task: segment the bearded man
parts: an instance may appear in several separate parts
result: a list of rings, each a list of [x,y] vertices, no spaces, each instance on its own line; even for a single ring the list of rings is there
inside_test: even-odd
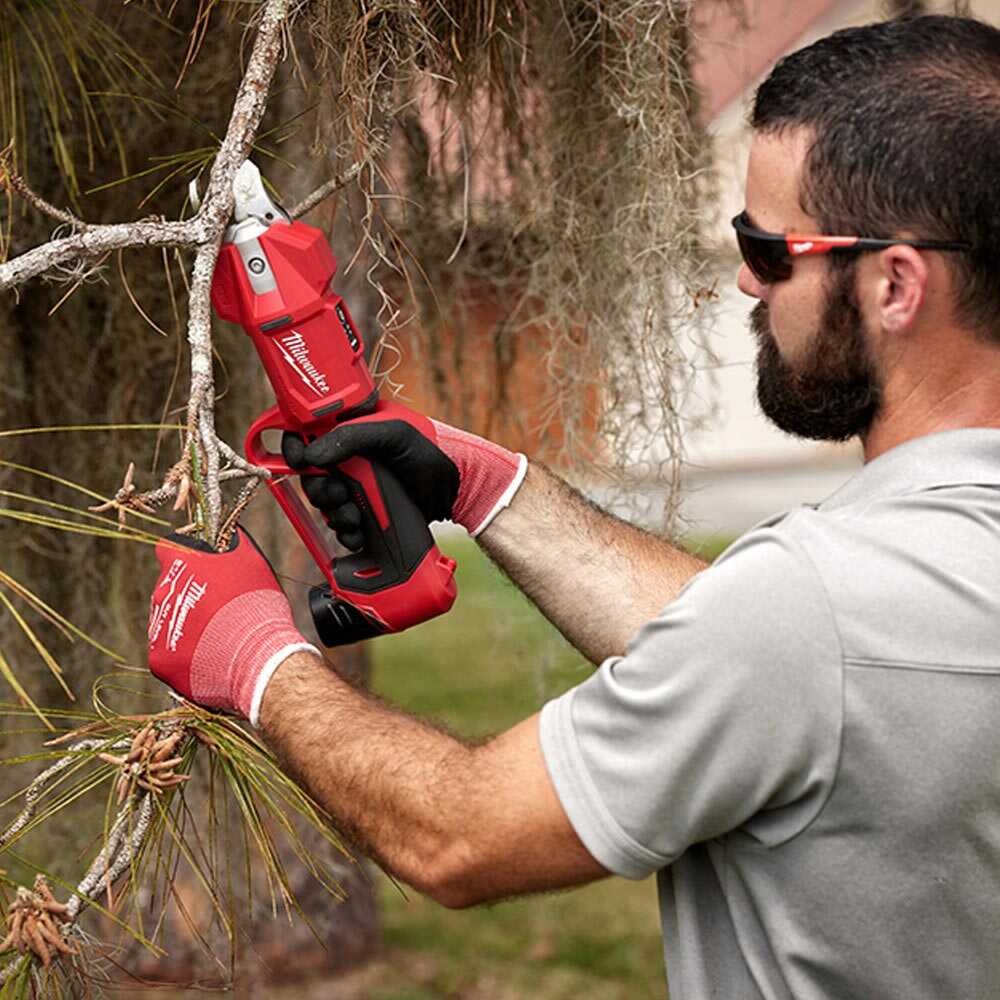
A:
[[[711,566],[593,507],[545,468],[441,423],[425,436],[404,419],[365,418],[308,445],[287,440],[288,461],[330,467],[357,453],[390,466],[428,518],[461,523],[598,670],[541,712],[483,745],[469,746],[354,689],[330,672],[293,626],[286,603],[265,561],[243,534],[224,555],[160,545],[164,569],[176,562],[223,598],[188,615],[181,649],[150,646],[152,671],[190,698],[244,713],[302,783],[387,870],[450,907],[606,878],[658,876],[670,996],[684,998],[926,998],[994,996],[1000,982],[1000,110],[1000,32],[972,19],[928,17],[841,31],[781,60],[756,94],[744,211],[733,221],[744,260],[738,286],[754,299],[760,405],[779,428],[808,438],[863,441],[865,467],[827,501],[775,516],[745,535]],[[359,545],[358,513],[334,471],[305,485],[349,547]]]

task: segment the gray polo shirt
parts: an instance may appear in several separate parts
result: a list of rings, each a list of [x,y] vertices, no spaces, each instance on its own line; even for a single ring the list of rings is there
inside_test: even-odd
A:
[[[657,871],[671,1000],[770,998],[805,1000],[963,1000],[1000,996],[1000,430],[972,429],[933,434],[901,445],[870,463],[826,502],[773,518],[746,534],[634,637],[625,656],[608,659],[590,679],[542,709],[541,735],[546,762],[570,821],[591,853],[612,872],[634,879]]]

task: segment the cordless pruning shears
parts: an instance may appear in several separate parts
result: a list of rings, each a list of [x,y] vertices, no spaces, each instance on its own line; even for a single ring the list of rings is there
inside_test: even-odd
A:
[[[257,166],[247,160],[236,174],[234,220],[226,232],[213,279],[211,300],[220,318],[240,324],[255,344],[278,402],[251,425],[244,443],[248,460],[271,471],[269,487],[325,577],[327,583],[310,589],[310,607],[320,640],[330,647],[404,629],[448,611],[455,598],[454,561],[440,553],[423,517],[390,470],[365,458],[353,457],[338,466],[361,513],[364,544],[359,553],[336,557],[330,546],[331,535],[301,495],[296,476],[326,473],[323,469],[291,469],[280,455],[266,450],[262,435],[269,430],[294,431],[308,442],[332,430],[339,422],[385,409],[365,359],[363,344],[342,298],[331,289],[337,264],[322,230],[292,219],[266,195]]]

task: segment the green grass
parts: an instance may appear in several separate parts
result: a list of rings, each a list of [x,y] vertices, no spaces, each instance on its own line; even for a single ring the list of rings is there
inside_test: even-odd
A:
[[[665,985],[654,879],[639,883],[610,879],[580,889],[453,913],[415,894],[406,899],[386,881],[381,890],[386,945],[404,966],[420,955],[426,975],[409,991],[371,992],[373,998],[479,996],[475,984],[500,968],[510,996],[567,997],[664,997]],[[453,610],[446,616],[399,635],[382,638],[373,643],[374,689],[403,708],[435,719],[462,736],[476,738],[504,730],[540,708],[543,703],[588,676],[592,669],[467,539],[449,539],[441,546],[458,560],[459,597]]]
[[[560,636],[470,540],[449,538],[441,548],[458,560],[456,576],[459,596],[450,613],[404,633],[381,638],[372,643],[374,688],[381,694],[410,711],[436,719],[466,737],[478,737],[506,729],[538,708],[542,703],[588,676],[592,669]]]

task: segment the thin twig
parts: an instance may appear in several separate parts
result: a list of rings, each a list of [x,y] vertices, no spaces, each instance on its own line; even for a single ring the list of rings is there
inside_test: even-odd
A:
[[[84,739],[67,747],[65,755],[36,777],[24,792],[25,806],[15,819],[0,835],[0,848],[4,848],[12,839],[18,835],[31,819],[37,807],[38,800],[50,780],[55,777],[79,758],[79,752],[108,747],[108,741],[104,739]]]
[[[265,480],[271,478],[271,472],[264,467],[255,465],[247,460],[220,438],[218,444],[220,454],[234,469],[239,470],[247,475],[251,475]],[[221,475],[225,475],[225,471]]]
[[[226,552],[240,517],[253,498],[262,481],[256,478],[250,480],[242,489],[227,517],[220,531],[216,547],[220,551]]]
[[[289,213],[292,218],[297,219],[308,212],[359,177],[363,169],[374,161],[387,150],[390,124],[386,123],[374,132],[365,157],[357,161],[322,184],[296,204]]]
[[[289,214],[295,220],[310,211],[323,201],[345,187],[359,175],[363,166],[363,161],[357,161],[347,169],[331,178],[304,198],[291,209]]]
[[[89,225],[70,212],[56,207],[33,191],[22,176],[12,169],[5,155],[0,154],[0,168],[4,173],[3,179],[9,187],[40,212],[64,224],[68,224],[78,231],[86,230]]]

